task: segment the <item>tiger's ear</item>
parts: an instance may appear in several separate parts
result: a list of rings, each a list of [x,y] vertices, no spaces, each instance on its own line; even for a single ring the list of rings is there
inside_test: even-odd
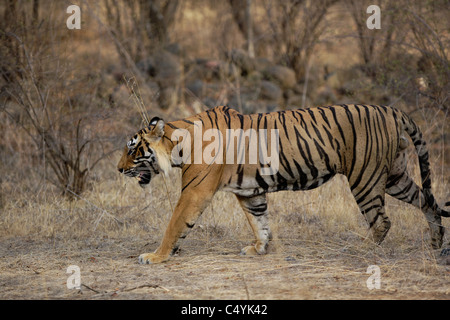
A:
[[[160,120],[163,120],[160,118],[155,116],[155,117],[152,118],[149,123],[149,126],[153,126],[157,124],[156,123]]]
[[[153,117],[155,118],[152,118],[149,124],[149,128],[151,129],[151,134],[154,136],[158,137],[162,137],[164,134],[164,128],[165,124],[164,120],[158,117]]]

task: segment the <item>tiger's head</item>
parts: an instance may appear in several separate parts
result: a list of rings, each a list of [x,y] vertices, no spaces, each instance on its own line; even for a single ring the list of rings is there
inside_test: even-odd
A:
[[[166,175],[170,167],[170,161],[161,141],[164,134],[165,121],[155,116],[150,122],[149,126],[140,130],[128,141],[125,147],[121,158],[118,164],[118,171],[130,177],[137,177],[140,186],[145,187],[151,180],[153,176],[160,173],[162,171]]]

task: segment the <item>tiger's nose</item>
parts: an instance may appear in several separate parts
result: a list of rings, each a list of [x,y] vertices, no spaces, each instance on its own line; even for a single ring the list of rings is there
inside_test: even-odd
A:
[[[118,168],[118,171],[121,173],[123,173],[124,169],[122,168]]]

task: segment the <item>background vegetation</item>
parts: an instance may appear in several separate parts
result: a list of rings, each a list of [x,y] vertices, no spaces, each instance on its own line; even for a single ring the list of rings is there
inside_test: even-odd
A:
[[[326,104],[355,103],[392,105],[409,113],[420,125],[430,146],[434,193],[440,204],[449,198],[449,128],[448,123],[450,83],[449,52],[449,1],[389,0],[378,1],[381,11],[381,30],[368,30],[366,9],[374,1],[352,0],[247,0],[131,1],[119,0],[79,1],[81,12],[81,30],[69,30],[66,26],[68,1],[33,0],[23,1],[7,0],[0,4],[0,183],[0,244],[3,297],[27,296],[29,287],[15,282],[18,274],[25,278],[30,270],[56,285],[46,292],[50,297],[68,295],[61,283],[44,273],[51,269],[64,280],[64,265],[72,261],[82,265],[101,259],[99,251],[132,251],[107,258],[114,271],[114,259],[131,266],[137,259],[122,260],[156,248],[170,216],[170,200],[174,205],[179,196],[180,172],[172,171],[167,188],[159,177],[143,192],[134,180],[120,176],[115,168],[123,145],[132,134],[144,125],[129,88],[138,90],[149,115],[171,120],[191,115],[214,106],[227,104],[244,113],[262,112]],[[313,267],[310,282],[323,274],[326,291],[315,291],[312,283],[307,291],[287,289],[274,296],[263,290],[253,294],[245,282],[250,265],[239,269],[243,278],[234,279],[232,269],[223,272],[233,282],[230,288],[241,290],[245,284],[246,297],[315,298],[328,294],[335,298],[360,296],[361,292],[349,290],[355,283],[347,282],[348,295],[339,290],[340,281],[327,283],[336,274],[364,273],[370,263],[401,266],[397,271],[415,277],[416,283],[407,285],[392,273],[391,280],[399,298],[412,291],[422,297],[417,287],[425,288],[428,297],[448,297],[448,271],[438,265],[429,248],[425,219],[420,211],[389,198],[387,211],[393,222],[393,228],[381,248],[369,243],[366,226],[349,192],[345,179],[338,178],[314,191],[270,195],[271,221],[275,236],[271,262],[283,266],[279,269],[265,265],[264,270],[277,275],[273,287],[281,288],[296,268],[284,265],[301,260]],[[195,255],[234,252],[251,240],[251,234],[241,210],[231,195],[219,193],[188,239],[189,255],[179,257],[188,267],[179,271],[178,285],[194,265],[224,257],[208,256],[195,264]],[[411,151],[410,169],[419,182],[416,154]],[[217,285],[221,297],[233,296],[234,292]],[[190,297],[173,289],[167,297]],[[410,260],[421,263],[418,269],[410,269]],[[107,286],[99,276],[90,282]],[[165,289],[168,285],[164,278],[157,281]],[[28,297],[40,297],[42,291],[37,290]],[[330,263],[330,269],[319,268],[324,263]],[[31,254],[22,248],[34,248]],[[210,286],[206,281],[198,287]],[[125,248],[116,243],[127,243]]]

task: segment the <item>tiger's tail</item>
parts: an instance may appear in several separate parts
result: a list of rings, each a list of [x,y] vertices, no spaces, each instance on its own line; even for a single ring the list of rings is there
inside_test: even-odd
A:
[[[404,129],[413,141],[416,150],[418,155],[420,171],[421,175],[423,193],[428,206],[440,216],[445,217],[450,217],[450,212],[443,209],[438,206],[434,197],[431,190],[431,186],[430,169],[428,148],[427,147],[426,142],[423,138],[422,133],[416,123],[406,114],[402,112],[403,115],[402,120],[404,125]],[[450,206],[450,201],[445,203],[445,206]]]

